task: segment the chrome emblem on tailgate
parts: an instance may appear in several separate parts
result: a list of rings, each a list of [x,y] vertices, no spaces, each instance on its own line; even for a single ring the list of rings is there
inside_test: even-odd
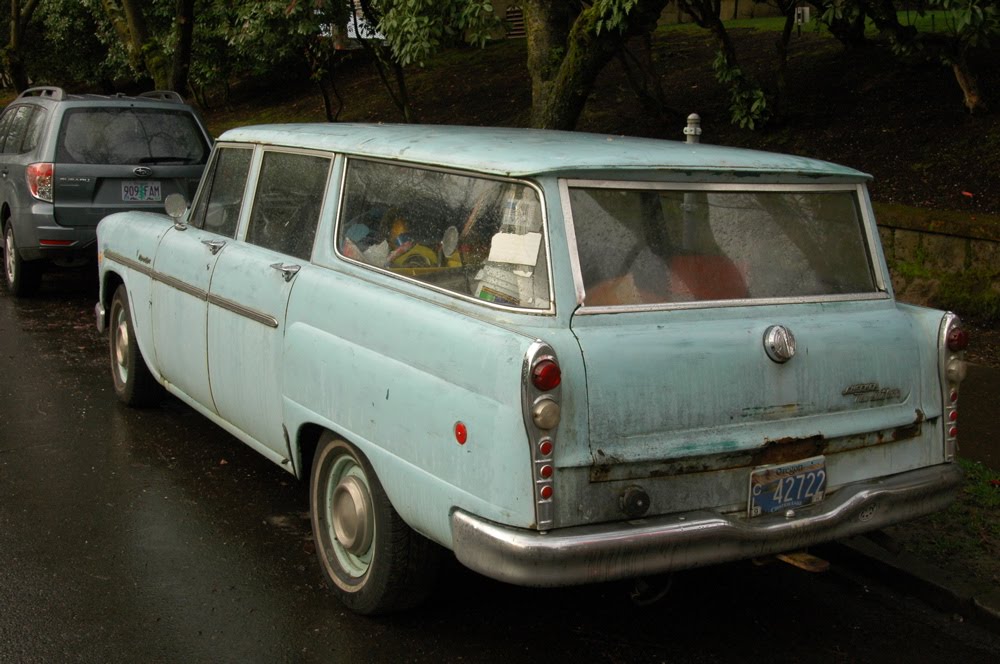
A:
[[[139,166],[133,169],[133,173],[138,177],[149,177],[153,172],[151,168],[143,166]]]

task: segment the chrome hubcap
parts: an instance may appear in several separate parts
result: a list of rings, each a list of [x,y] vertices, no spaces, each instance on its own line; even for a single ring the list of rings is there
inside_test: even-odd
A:
[[[129,347],[129,338],[127,324],[124,315],[124,310],[119,308],[114,333],[114,347],[115,359],[120,380],[125,383],[127,379],[127,362]]]
[[[372,561],[375,526],[373,504],[365,472],[355,458],[348,454],[341,454],[333,461],[327,484],[327,498],[323,516],[329,532],[331,549],[331,559],[348,577],[361,578],[366,574]]]
[[[5,237],[5,268],[7,277],[10,282],[13,282],[15,275],[15,265],[13,233],[9,230]]]
[[[372,542],[372,508],[366,488],[358,477],[351,476],[344,479],[334,490],[332,511],[334,528],[337,539],[348,553],[357,556],[367,551]]]

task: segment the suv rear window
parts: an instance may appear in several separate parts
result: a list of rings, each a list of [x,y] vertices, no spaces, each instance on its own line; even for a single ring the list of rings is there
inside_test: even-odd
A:
[[[192,115],[188,112],[157,109],[127,108],[81,108],[68,110],[64,116],[58,142],[57,159],[58,163],[112,164],[202,164],[206,162],[209,148]]]
[[[737,190],[725,189],[655,190],[606,186],[570,187],[569,194],[586,306],[652,305],[715,300],[770,299],[836,296],[875,292],[876,288],[855,190]]]

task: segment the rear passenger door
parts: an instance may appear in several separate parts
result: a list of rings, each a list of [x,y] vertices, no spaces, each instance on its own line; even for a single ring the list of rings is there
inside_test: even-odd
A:
[[[309,264],[317,226],[323,205],[332,159],[328,154],[267,149],[263,152],[259,174],[243,242],[236,243],[220,255],[212,280],[209,298],[208,325],[209,372],[213,396],[219,415],[261,444],[260,452],[279,462],[288,457],[282,427],[282,352],[286,306],[298,272]]]

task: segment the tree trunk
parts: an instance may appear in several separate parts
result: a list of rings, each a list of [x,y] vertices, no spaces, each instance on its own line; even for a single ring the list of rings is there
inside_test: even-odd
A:
[[[783,116],[783,108],[787,92],[787,74],[788,46],[795,23],[795,3],[790,3],[785,9],[785,21],[781,34],[776,42],[777,58],[777,64],[775,78],[775,94],[774,99],[775,115],[779,117]]]
[[[135,0],[120,0],[121,6],[117,0],[102,0],[103,7],[119,38],[125,46],[131,66],[138,72],[144,71],[153,79],[155,89],[169,89],[171,85],[171,66],[162,49],[152,43],[139,3]]]
[[[21,52],[22,36],[40,0],[30,0],[22,6],[20,0],[11,0],[10,4],[9,31],[9,40],[3,52],[4,65],[16,90],[21,92],[29,87],[30,81]]]
[[[977,78],[969,66],[963,54],[953,60],[952,67],[956,80],[963,92],[965,105],[971,114],[984,113],[988,110],[985,100],[982,98]]]
[[[415,123],[419,121],[416,113],[409,103],[404,70],[396,61],[387,46],[383,44],[381,40],[363,38],[359,35],[357,40],[372,60],[378,75],[391,100],[403,116],[405,123]],[[370,25],[378,25],[378,16],[374,11],[369,0],[361,0],[358,4],[363,15]],[[392,67],[396,87],[390,81],[386,68]]]
[[[194,13],[195,0],[177,0],[176,5],[175,28],[177,35],[177,41],[173,57],[171,72],[171,89],[186,97],[188,90],[188,83],[193,47]]]
[[[539,0],[523,0],[527,37],[528,67],[532,82],[531,126],[541,128],[571,130],[575,127],[598,74],[617,53],[629,36],[646,34],[654,28],[667,0],[644,0],[631,10],[625,29],[596,29],[601,16],[591,4],[582,10],[574,3]]]
[[[730,67],[734,68],[738,66],[736,51],[721,19],[721,0],[678,0],[678,4],[694,21],[699,26],[710,31],[715,38]]]

